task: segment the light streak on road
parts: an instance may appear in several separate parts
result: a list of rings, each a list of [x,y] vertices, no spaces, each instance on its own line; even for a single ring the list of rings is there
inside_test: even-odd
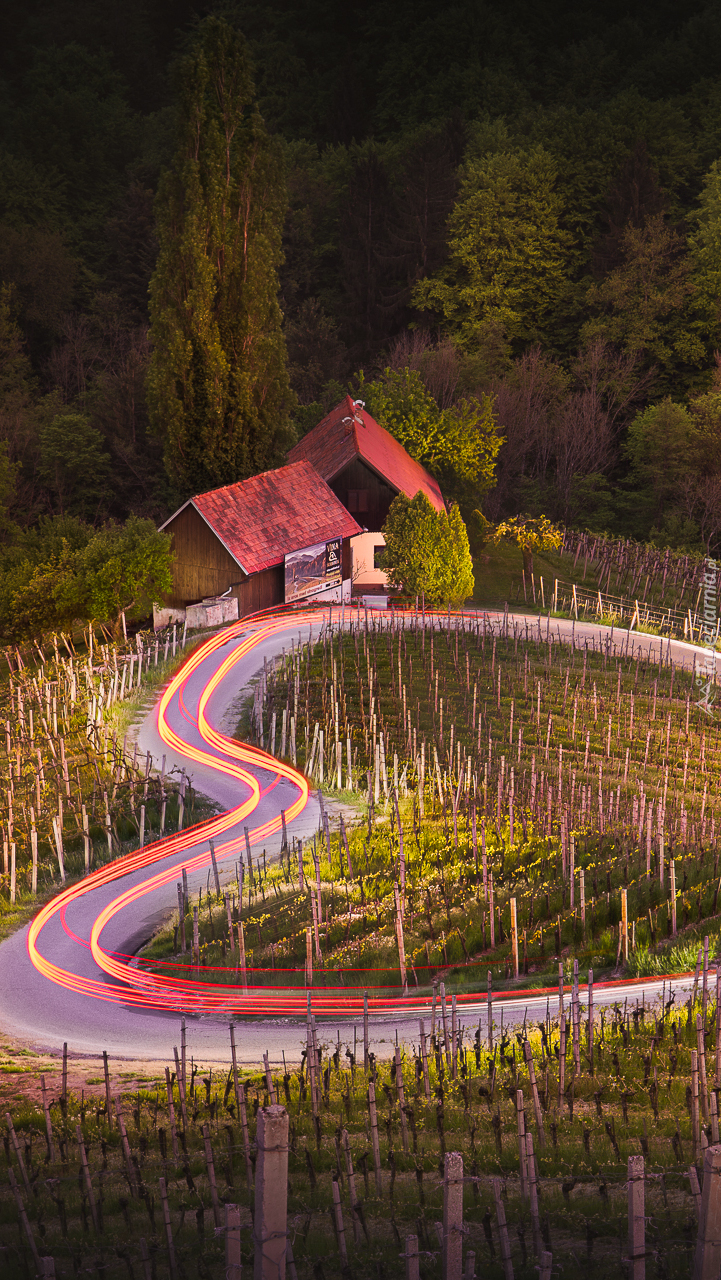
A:
[[[279,632],[287,631],[291,620],[305,627],[319,626],[330,617],[326,610],[256,615],[218,633],[199,646],[170,681],[157,706],[158,733],[166,745],[189,762],[215,770],[236,782],[243,798],[240,803],[217,816],[115,860],[59,894],[40,910],[28,930],[27,949],[33,966],[55,985],[103,1002],[142,1009],[178,1013],[273,1018],[304,1017],[309,994],[317,1016],[356,1017],[363,1012],[363,993],[351,994],[346,987],[308,988],[208,982],[164,975],[134,965],[102,945],[103,932],[118,914],[143,902],[143,898],[179,880],[184,867],[189,874],[210,866],[209,840],[213,840],[218,864],[233,859],[246,844],[242,827],[247,824],[252,845],[267,839],[282,828],[281,812],[253,828],[249,824],[262,799],[259,770],[291,783],[298,795],[285,811],[288,824],[302,813],[309,800],[309,781],[297,769],[252,745],[239,742],[220,733],[208,720],[208,701],[224,682],[232,677],[236,665]],[[91,926],[89,946],[100,975],[95,979],[56,964],[43,944],[43,931],[75,901],[132,873],[136,880],[100,909]],[[369,999],[369,1010],[376,1015],[397,1017],[423,1010],[430,1004],[428,996],[397,997],[390,994]],[[194,703],[188,684],[207,660],[217,660],[220,650],[231,644],[230,653],[214,667]],[[545,998],[546,991],[497,993],[498,1003],[527,1001],[530,1006]],[[458,992],[457,1002],[467,1015],[488,1008],[479,993]],[[170,724],[169,715],[173,708],[186,713],[178,718],[188,727],[188,737],[181,736]],[[623,981],[596,983],[596,991],[619,988],[632,992],[636,984]],[[639,986],[661,986],[662,979],[639,979]],[[190,742],[196,722],[202,747]],[[88,942],[77,937],[77,947],[87,950]]]
[[[158,730],[164,742],[189,761],[212,768],[237,781],[245,793],[243,802],[217,817],[156,842],[109,864],[59,894],[38,913],[28,930],[28,953],[35,968],[56,984],[101,1000],[150,1008],[203,1012],[259,1012],[264,999],[276,1011],[273,995],[284,995],[261,988],[244,993],[240,988],[166,978],[127,965],[103,948],[99,936],[116,914],[162,886],[176,881],[184,868],[190,873],[210,864],[209,843],[233,831],[231,838],[214,846],[218,863],[234,857],[244,843],[244,835],[237,834],[238,825],[251,818],[261,799],[260,783],[253,769],[261,768],[294,784],[298,796],[285,812],[289,823],[305,809],[309,794],[308,780],[298,770],[251,745],[239,743],[219,733],[207,720],[207,703],[216,689],[232,673],[234,666],[277,631],[288,629],[288,615],[263,619],[220,663],[203,687],[197,705],[198,732],[210,750],[199,748],[179,736],[169,723],[168,712],[174,702],[187,701],[188,682],[206,660],[248,628],[247,619],[210,638],[194,652],[166,688],[158,707]],[[142,870],[148,871],[142,882],[119,894],[97,915],[91,932],[90,948],[99,969],[116,981],[78,976],[54,963],[42,950],[42,934],[47,925],[73,901],[106,884]],[[281,828],[280,814],[249,830],[251,844],[268,838]],[[322,622],[326,614],[304,613],[302,621],[310,626]],[[208,845],[207,851],[181,856],[202,843]],[[172,857],[172,865],[162,866]]]

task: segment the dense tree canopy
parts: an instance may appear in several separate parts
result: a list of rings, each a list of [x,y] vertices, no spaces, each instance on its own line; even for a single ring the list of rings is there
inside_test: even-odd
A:
[[[468,520],[479,507],[494,524],[523,512],[698,549],[719,547],[716,442],[699,470],[688,454],[662,499],[647,456],[638,454],[640,422],[662,434],[681,417],[716,441],[716,353],[721,347],[721,10],[706,0],[641,0],[631,8],[613,0],[597,8],[556,0],[538,10],[515,1],[335,5],[323,0],[156,5],[155,0],[81,0],[73,4],[7,0],[0,21],[0,537],[9,548],[44,519],[81,518],[90,530],[137,515],[160,524],[185,494],[278,464],[289,445],[350,389],[432,470]]]
[[[492,397],[484,395],[459,400],[448,408],[441,408],[425,385],[418,370],[407,367],[401,370],[386,369],[380,379],[368,384],[361,382],[360,389],[372,414],[404,447],[417,461],[452,487],[457,483],[472,487],[478,494],[484,494],[494,483],[496,458],[502,443],[495,415]]]
[[[76,517],[43,518],[35,529],[17,538],[0,558],[0,639],[13,642],[49,631],[70,630],[75,624],[92,622],[118,635],[122,613],[142,618],[172,587],[171,565],[172,553],[170,536],[157,531],[152,521],[130,517],[124,525],[110,523],[94,531]]]
[[[567,304],[569,235],[561,228],[562,203],[556,191],[556,167],[551,157],[540,147],[528,153],[497,152],[466,165],[460,191],[449,224],[447,264],[436,277],[428,277],[418,284],[414,297],[417,306],[435,310],[468,347],[483,339],[484,330],[495,327],[517,343],[552,339],[556,319]]]

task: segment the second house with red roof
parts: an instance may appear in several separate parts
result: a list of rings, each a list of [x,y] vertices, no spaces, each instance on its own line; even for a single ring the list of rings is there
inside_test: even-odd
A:
[[[354,594],[371,594],[385,591],[388,577],[377,565],[385,544],[381,531],[393,500],[401,491],[411,499],[421,490],[436,510],[445,511],[439,483],[416,461],[412,458],[394,437],[374,420],[362,403],[348,396],[291,449],[288,456],[290,462],[305,460],[311,463],[339,500],[363,528],[352,540],[351,574]]]

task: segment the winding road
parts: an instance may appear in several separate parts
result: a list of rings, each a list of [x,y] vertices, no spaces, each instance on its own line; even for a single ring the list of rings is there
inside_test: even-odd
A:
[[[271,657],[319,633],[329,609],[248,618],[205,640],[190,656],[138,729],[139,748],[172,767],[191,773],[195,789],[219,804],[220,815],[107,865],[52,899],[27,927],[0,944],[0,1029],[38,1049],[57,1051],[67,1041],[71,1052],[94,1055],[105,1049],[114,1057],[168,1059],[179,1040],[181,1014],[187,1018],[189,1048],[201,1061],[228,1061],[228,1022],[235,1023],[239,1062],[258,1064],[267,1050],[271,1064],[300,1059],[305,993],[234,987],[217,987],[159,976],[127,963],[177,902],[176,885],[185,866],[191,892],[206,884],[213,838],[222,879],[235,880],[234,865],[245,849],[246,825],[255,856],[264,847],[274,854],[280,846],[281,810],[286,812],[289,836],[307,836],[318,828],[319,806],[302,775],[269,755],[230,736],[238,717],[239,701]],[[428,1001],[377,1001],[372,1019],[371,1046],[381,1056],[392,1051],[396,1031],[401,1039],[412,1040]],[[695,646],[615,629],[613,644],[663,658],[691,669],[704,651]],[[342,994],[313,990],[313,1011],[330,1021],[329,1033],[350,1044],[362,1018],[356,1006],[349,1009]],[[554,638],[611,642],[611,630],[591,624],[515,616],[515,623],[545,638],[549,627]],[[540,1019],[546,1012],[546,994],[529,992],[494,1000],[494,1022]],[[643,996],[648,1003],[662,993],[662,980],[595,985],[595,1005]],[[471,996],[460,1011],[460,1023],[477,1026],[486,1016],[486,1002]],[[487,625],[502,626],[502,617],[486,615]],[[680,978],[673,986],[680,998],[687,984]],[[340,622],[340,609],[333,610],[335,626]]]

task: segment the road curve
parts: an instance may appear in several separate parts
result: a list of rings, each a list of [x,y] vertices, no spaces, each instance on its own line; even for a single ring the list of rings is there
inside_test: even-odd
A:
[[[227,734],[237,719],[237,700],[262,670],[264,660],[317,633],[329,614],[328,608],[295,614],[266,615],[243,621],[207,639],[188,659],[139,728],[138,743],[158,760],[165,753],[168,770],[177,767],[192,773],[194,788],[223,806],[219,816],[112,863],[54,898],[26,928],[0,944],[0,1026],[5,1032],[45,1050],[58,1050],[66,1040],[72,1052],[94,1055],[105,1049],[114,1056],[155,1059],[170,1055],[178,1042],[180,1016],[187,1015],[189,1045],[197,1058],[207,1061],[228,1059],[228,1021],[234,1020],[240,1061],[257,1064],[266,1050],[272,1062],[298,1060],[301,1040],[299,993],[242,990],[175,981],[126,964],[177,900],[175,886],[185,866],[191,890],[205,884],[210,862],[208,841],[213,838],[221,871],[234,880],[231,870],[245,844],[243,827],[248,826],[254,850],[278,851],[281,809],[287,812],[289,834],[306,835],[318,828],[318,805],[301,774],[255,748],[235,741]],[[691,670],[703,651],[697,646],[581,623],[516,616],[513,621],[532,637],[610,643],[627,651],[669,659]],[[403,1007],[396,1001],[377,1001],[371,1041],[379,1055],[399,1037],[413,1038],[424,1003],[414,1000]],[[546,1014],[546,993],[529,992],[494,1000],[494,1021],[538,1020]],[[359,1012],[339,996],[313,992],[314,1009],[329,1016],[344,1042],[352,1043]],[[663,991],[663,980],[596,985],[595,1004],[614,1003],[625,998],[653,1000]],[[485,1026],[486,1003],[471,996],[462,1006],[461,1024]],[[680,978],[673,986],[680,999],[687,984]],[[487,615],[487,625],[502,626],[502,618]]]

